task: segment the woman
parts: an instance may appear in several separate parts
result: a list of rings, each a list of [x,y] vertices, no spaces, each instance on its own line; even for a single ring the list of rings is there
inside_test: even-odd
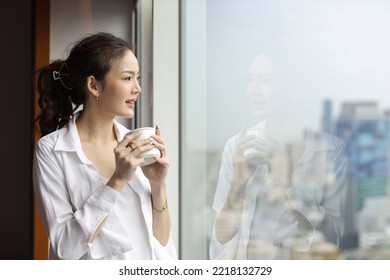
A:
[[[294,258],[294,254],[308,255],[319,242],[333,248],[338,246],[344,230],[344,218],[343,210],[346,192],[347,157],[344,142],[336,136],[307,129],[298,139],[288,140],[285,135],[294,120],[294,108],[283,109],[284,104],[294,104],[286,94],[282,95],[280,91],[278,67],[262,52],[252,60],[249,70],[249,78],[247,94],[254,106],[255,114],[259,121],[254,127],[245,129],[228,139],[224,147],[213,205],[216,215],[210,243],[210,259],[287,259]]]
[[[169,164],[163,139],[160,136],[160,130],[156,126],[156,136],[151,140],[136,141],[138,134],[126,135],[129,130],[114,120],[117,116],[130,118],[134,116],[134,105],[141,91],[138,81],[139,67],[131,45],[123,40],[107,33],[98,33],[83,38],[75,44],[66,60],[56,60],[39,71],[37,85],[40,96],[39,105],[42,111],[38,119],[42,136],[36,145],[33,166],[33,178],[38,207],[50,239],[50,259],[177,259],[176,253],[171,235],[171,222],[167,205],[166,180]],[[162,152],[155,163],[140,167],[145,160],[139,154],[156,147]]]

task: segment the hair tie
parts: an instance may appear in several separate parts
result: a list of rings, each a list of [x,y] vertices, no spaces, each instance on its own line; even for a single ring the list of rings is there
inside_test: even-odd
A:
[[[60,80],[60,81],[64,88],[65,88],[68,90],[72,90],[73,88],[71,84],[71,77],[69,69],[66,63],[63,63],[60,68],[59,71],[53,71],[53,79],[56,80]]]

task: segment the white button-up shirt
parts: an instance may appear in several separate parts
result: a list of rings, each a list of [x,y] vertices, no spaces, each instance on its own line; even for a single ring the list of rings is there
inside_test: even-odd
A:
[[[127,184],[121,193],[105,185],[107,180],[101,177],[92,162],[88,160],[83,151],[75,122],[78,114],[67,124],[67,126],[41,138],[36,145],[33,164],[33,183],[38,208],[49,236],[50,244],[49,259],[177,259],[176,250],[171,236],[167,244],[163,247],[153,235],[152,226],[152,212],[150,184],[139,167],[133,177]],[[114,125],[118,141],[122,140],[124,136],[129,130],[114,120]],[[107,219],[99,235],[91,242],[91,238],[99,225],[105,219]]]
[[[252,227],[257,223],[265,228],[272,229],[273,235],[269,236],[271,247],[266,249],[273,254],[266,256],[256,256],[251,258],[286,258],[284,250],[278,250],[283,247],[283,242],[287,236],[301,231],[299,224],[306,224],[316,231],[322,231],[334,243],[339,244],[344,228],[344,215],[343,210],[346,192],[346,184],[347,158],[343,141],[335,136],[323,133],[317,135],[307,133],[303,150],[290,160],[294,163],[290,174],[292,178],[298,178],[301,186],[305,187],[306,195],[311,197],[309,206],[301,204],[298,196],[296,200],[292,194],[286,207],[278,203],[269,204],[275,208],[270,219],[255,221],[257,219],[266,218],[256,213],[256,205],[266,204],[262,199],[262,193],[266,194],[270,189],[264,182],[264,178],[268,175],[269,171],[266,165],[259,165],[256,169],[254,174],[245,186],[248,190],[244,201],[241,228],[233,238],[224,244],[219,243],[216,235],[215,222],[210,243],[210,259],[248,259]],[[213,208],[217,216],[225,204],[230,188],[233,172],[233,165],[232,158],[239,141],[239,133],[229,139],[224,148],[218,181],[213,204]],[[312,240],[312,233],[306,237],[306,242],[300,250],[305,251],[310,248]],[[255,128],[264,128],[265,123],[261,123]],[[296,186],[290,186],[289,191],[293,192]],[[309,186],[315,186],[311,194]],[[273,167],[277,169],[278,165]]]

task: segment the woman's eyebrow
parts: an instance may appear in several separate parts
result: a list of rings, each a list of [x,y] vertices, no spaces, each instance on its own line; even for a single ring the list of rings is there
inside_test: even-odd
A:
[[[130,70],[125,70],[120,73],[127,73],[135,75],[135,74],[139,74],[139,72],[137,72]]]

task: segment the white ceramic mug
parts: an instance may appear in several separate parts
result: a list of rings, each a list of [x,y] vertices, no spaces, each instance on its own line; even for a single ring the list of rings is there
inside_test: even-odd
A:
[[[155,134],[155,128],[151,127],[143,127],[131,131],[126,134],[126,135],[130,135],[136,132],[141,132],[141,134],[133,141],[142,141],[142,140],[151,138],[156,135]],[[159,157],[161,156],[160,151],[157,147],[147,151],[142,152],[139,156],[144,158],[144,163],[140,165],[143,166],[151,164],[157,161],[153,158],[155,157]]]
[[[266,129],[261,129],[254,128],[246,130],[248,131],[246,135],[251,135],[268,142],[270,146],[270,150],[266,153],[262,152],[258,149],[255,147],[250,147],[248,148],[244,151],[242,156],[245,157],[251,158],[254,163],[262,163],[263,159],[265,159],[271,156],[272,152],[277,149],[277,142],[273,139],[272,138],[270,134]]]

